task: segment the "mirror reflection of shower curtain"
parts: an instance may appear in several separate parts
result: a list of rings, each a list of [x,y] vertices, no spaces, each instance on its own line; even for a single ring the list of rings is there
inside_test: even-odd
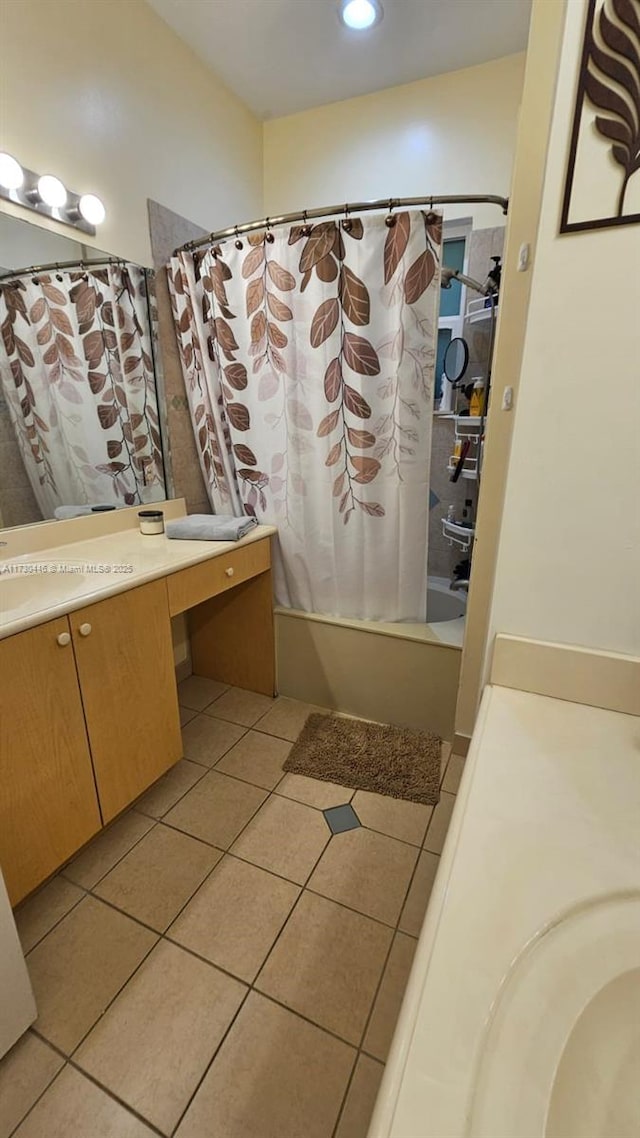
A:
[[[0,287],[0,381],[27,474],[44,518],[52,517],[57,506],[95,503],[129,505],[164,496],[164,478],[144,269],[134,265],[109,265],[101,268],[17,276]]]
[[[355,618],[394,621],[424,621],[426,600],[429,476],[442,223],[440,216],[416,211],[395,214],[391,227],[379,216],[250,234],[239,250],[234,242],[176,255],[169,265],[169,281],[196,443],[214,512],[248,513],[278,527],[280,557],[276,564],[276,600],[285,607]]]

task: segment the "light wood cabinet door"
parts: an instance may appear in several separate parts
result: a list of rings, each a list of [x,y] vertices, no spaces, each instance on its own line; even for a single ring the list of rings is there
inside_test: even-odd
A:
[[[100,829],[101,823],[67,616],[0,640],[0,863],[13,906],[40,884]]]
[[[166,582],[162,579],[134,588],[70,614],[71,629],[99,798],[104,822],[110,821],[181,757],[182,749]]]

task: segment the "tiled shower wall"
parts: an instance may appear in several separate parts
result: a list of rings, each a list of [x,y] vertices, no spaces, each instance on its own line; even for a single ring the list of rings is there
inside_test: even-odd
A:
[[[476,511],[478,487],[476,482],[461,479],[453,485],[446,467],[454,448],[454,421],[434,415],[433,423],[430,487],[429,541],[428,564],[429,576],[451,577],[456,564],[467,556],[458,546],[451,547],[442,532],[441,521],[452,503],[455,507],[457,517],[461,514],[465,499],[470,498]],[[472,231],[469,241],[469,260],[468,275],[483,283],[492,265],[491,257],[503,254],[505,226],[490,228]],[[463,334],[469,348],[469,363],[465,379],[481,377],[486,381],[489,352],[490,320],[472,325],[465,320]],[[467,291],[467,302],[476,295]]]
[[[0,527],[9,527],[42,521],[42,514],[35,498],[26,473],[5,400],[0,392]]]
[[[165,266],[174,250],[186,242],[203,236],[205,231],[155,201],[148,199],[148,208],[152,253],[156,278],[156,289],[162,374],[160,398],[165,404],[169,457],[169,467],[173,477],[173,496],[186,498],[188,513],[210,513],[211,511],[196,451],[170,302]]]

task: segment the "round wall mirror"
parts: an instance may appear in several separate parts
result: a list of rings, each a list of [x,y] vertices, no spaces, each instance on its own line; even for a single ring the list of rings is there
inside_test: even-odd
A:
[[[443,367],[444,373],[448,381],[453,385],[458,384],[465,374],[469,360],[469,349],[466,341],[462,337],[457,337],[451,340],[445,352],[443,360]]]

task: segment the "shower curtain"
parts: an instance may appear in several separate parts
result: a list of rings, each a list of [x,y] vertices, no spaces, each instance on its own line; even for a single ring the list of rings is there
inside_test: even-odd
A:
[[[44,518],[52,518],[56,506],[95,503],[131,505],[157,498],[164,481],[146,293],[146,272],[137,265],[110,265],[102,268],[21,275],[0,286],[0,381],[27,474]]]
[[[422,621],[426,616],[429,471],[442,221],[439,215],[417,211],[268,231],[174,256],[168,270],[175,320],[197,448],[214,513],[247,513],[278,527],[280,553],[275,570],[277,602],[283,606],[338,616],[390,621]]]

